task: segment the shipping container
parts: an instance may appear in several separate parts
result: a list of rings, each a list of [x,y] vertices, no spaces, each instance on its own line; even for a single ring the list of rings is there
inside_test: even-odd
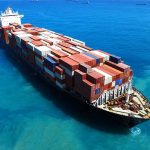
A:
[[[34,48],[35,53],[39,54],[41,56],[45,56],[52,50],[46,46],[39,46]],[[32,43],[33,43],[33,42],[32,41]]]
[[[63,57],[65,58],[61,58],[59,61],[60,65],[65,71],[65,72],[71,76],[75,75],[74,74],[74,72],[77,68],[78,70],[79,65],[80,64],[67,57]]]
[[[127,65],[122,63],[117,64],[110,61],[106,61],[105,64],[107,64],[107,65],[112,67],[116,69],[125,73],[130,69],[130,66]]]
[[[25,27],[32,27],[32,24],[26,23],[27,24],[21,24]]]
[[[110,55],[110,56],[109,60],[117,64],[120,63],[121,63],[121,57],[116,56],[114,55]]]
[[[96,60],[96,65],[100,64],[100,58],[98,58],[98,57],[87,52],[84,52],[82,53]]]
[[[112,82],[112,76],[101,70],[101,68],[95,67],[97,68],[93,68],[93,70],[105,76],[104,83],[104,85],[108,84]]]
[[[81,54],[72,55],[68,58],[70,58],[75,61],[79,63],[83,63],[88,64],[88,65],[93,67],[94,66],[96,65],[96,60],[92,58],[80,53]]]
[[[65,53],[59,50],[57,50],[51,49],[51,53],[59,58],[63,57],[67,57],[68,55]]]
[[[80,63],[82,64],[79,64],[79,70],[81,70],[83,72],[88,73],[92,72],[92,70],[91,66],[88,65],[84,63]]]
[[[62,50],[72,55],[79,53],[78,52],[73,50],[69,48],[64,47],[60,45],[58,45]]]
[[[45,66],[52,71],[55,71],[55,67],[59,64],[57,62],[52,59],[48,57],[45,57],[44,60],[44,66]]]
[[[92,72],[91,72],[87,74],[87,78],[86,79],[92,83],[97,84],[104,85],[104,75],[101,74],[95,71],[94,71]]]
[[[56,66],[55,71],[57,73],[61,75],[63,75],[65,73],[63,69],[59,66]]]

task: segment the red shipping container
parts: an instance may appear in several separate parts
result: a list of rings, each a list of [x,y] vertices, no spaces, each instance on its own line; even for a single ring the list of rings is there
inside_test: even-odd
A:
[[[82,44],[79,44],[81,45],[77,45],[80,47],[86,49],[90,51],[93,49],[89,47]]]
[[[36,46],[44,46],[45,44],[43,42],[39,41],[32,41],[32,45],[33,44]]]
[[[38,32],[34,30],[27,30],[27,33],[34,35],[38,35]]]
[[[83,72],[79,70],[75,70],[74,75],[74,77],[76,81],[81,80],[79,81],[84,80],[86,79],[86,73]]]
[[[40,41],[42,39],[37,36],[31,36],[30,38],[35,41]]]
[[[110,61],[106,61],[105,64],[107,64],[107,65],[112,67],[122,72],[126,73],[130,68],[130,67],[126,65],[121,63],[122,64],[118,63],[120,64],[116,64]],[[126,66],[126,67],[125,68],[125,66]]]
[[[62,51],[52,49],[51,52],[51,53],[59,58],[63,57],[67,57],[68,55],[67,54],[62,52]]]
[[[65,78],[66,88],[72,90],[74,86],[74,77],[72,77],[67,74],[65,74]]]
[[[56,65],[55,72],[56,72],[61,75],[65,74],[64,73],[64,71],[61,67],[57,66]]]
[[[92,70],[91,66],[88,65],[84,63],[80,64],[79,65],[79,70],[80,70],[86,73],[92,72]]]
[[[98,84],[98,83],[102,85],[104,84],[104,76],[101,74],[94,71],[92,72],[87,74],[87,80],[91,82],[91,83]]]
[[[124,74],[123,76],[123,72],[120,71],[107,65],[103,65],[104,69],[108,72],[110,72],[116,75],[115,76],[114,78],[113,76],[113,80],[117,80],[118,79],[123,78]]]
[[[82,92],[81,90],[83,97],[85,97],[88,101],[93,102],[91,101],[95,100],[95,85],[90,82],[87,80],[83,80],[82,83]]]
[[[62,50],[72,55],[79,53],[79,52],[73,50],[69,48],[63,47],[65,46],[58,45]]]
[[[45,30],[41,28],[36,28],[35,30],[38,32],[44,32]]]
[[[50,45],[53,45],[53,42],[49,40],[45,39],[42,40],[46,42]]]
[[[22,25],[25,27],[32,27],[32,24],[27,23]]]
[[[68,48],[72,46],[71,44],[64,42],[59,42],[58,45]]]
[[[103,90],[110,90],[112,87],[112,83],[108,83],[110,84],[107,84],[103,86]]]
[[[68,38],[63,36],[58,36],[57,38],[65,42],[68,41],[72,40]]]
[[[59,60],[60,64],[61,65],[70,70],[73,71],[77,69],[78,69],[79,65],[80,64],[74,61],[68,57],[63,57],[65,58],[62,58]]]
[[[75,61],[79,63],[85,63],[89,65],[90,66],[95,66],[96,64],[96,60],[92,58],[80,53],[81,54],[72,55],[68,57]]]

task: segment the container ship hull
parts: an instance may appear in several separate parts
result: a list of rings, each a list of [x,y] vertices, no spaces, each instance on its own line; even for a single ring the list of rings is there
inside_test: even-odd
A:
[[[128,127],[132,127],[136,125],[145,121],[149,120],[150,116],[150,105],[147,98],[140,92],[132,86],[132,81],[133,73],[131,68],[122,61],[120,57],[110,54],[100,50],[94,50],[84,44],[86,43],[83,42],[47,29],[36,27],[34,27],[30,24],[21,24],[21,21],[17,19],[23,17],[17,13],[14,13],[12,9],[8,8],[3,14],[2,12],[1,20],[0,37],[0,46],[6,48],[8,52],[15,56],[15,58],[20,60],[30,67],[29,68],[35,71],[40,77],[51,85],[64,92],[68,93],[88,106],[92,111],[96,111],[97,117],[99,117],[99,113],[104,116],[112,118],[116,122],[123,124]],[[10,21],[12,16],[16,23]]]

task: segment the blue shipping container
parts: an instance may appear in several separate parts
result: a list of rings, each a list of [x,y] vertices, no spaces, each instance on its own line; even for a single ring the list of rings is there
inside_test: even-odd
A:
[[[58,63],[54,61],[54,60],[49,57],[45,57],[47,58],[44,58],[44,64],[47,64],[50,68],[54,69],[58,64]]]
[[[98,89],[95,90],[95,94],[100,94],[101,91],[99,87]]]
[[[100,62],[100,58],[97,57],[93,55],[86,52],[82,53],[84,54],[95,59],[96,59],[96,64],[99,64]]]
[[[118,64],[119,63],[121,62],[121,57],[116,56],[114,55],[110,55],[110,59],[109,60],[113,62]]]
[[[118,79],[117,81],[116,79],[115,85],[121,85],[122,83],[122,79]]]

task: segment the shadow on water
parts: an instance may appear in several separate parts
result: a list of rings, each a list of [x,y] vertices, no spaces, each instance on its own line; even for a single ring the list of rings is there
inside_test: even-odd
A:
[[[34,75],[36,74],[28,68],[28,66],[20,61],[15,61],[13,57],[7,52],[5,52],[5,54],[8,60],[19,70],[26,80],[28,80],[37,90],[41,92],[42,96],[44,96],[47,100],[51,100],[57,108],[58,108],[66,114],[72,117],[78,121],[92,128],[106,132],[117,134],[127,134],[129,133],[129,129],[107,117],[100,113],[99,114],[97,110],[93,110],[88,106],[82,103],[76,99],[66,93],[62,92],[56,88],[53,88],[55,87],[49,85],[39,77]]]

